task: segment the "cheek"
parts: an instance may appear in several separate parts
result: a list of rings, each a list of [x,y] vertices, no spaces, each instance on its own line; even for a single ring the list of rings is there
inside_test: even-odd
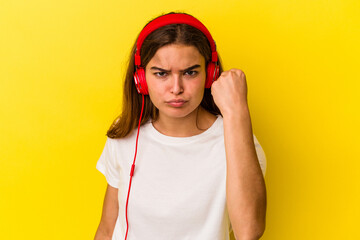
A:
[[[159,100],[159,93],[150,88],[148,89],[149,91],[149,97],[152,102],[152,103],[156,105],[156,104]]]
[[[160,87],[155,85],[151,83],[151,80],[149,85],[148,83],[148,87],[149,95],[150,99],[155,106],[157,107],[158,103],[162,101],[161,99],[164,94],[161,92],[161,88]]]
[[[149,96],[154,95],[156,95],[156,93],[158,89],[157,85],[156,87],[156,82],[153,80],[151,75],[146,75],[146,81],[148,89],[149,95]]]
[[[203,79],[199,79],[198,81],[193,83],[190,87],[191,90],[192,88],[192,92],[197,96],[201,96],[202,97],[204,93],[205,87],[205,80]]]

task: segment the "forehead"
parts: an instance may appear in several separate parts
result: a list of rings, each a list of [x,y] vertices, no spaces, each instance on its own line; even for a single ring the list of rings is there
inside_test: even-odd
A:
[[[159,48],[153,57],[150,61],[148,65],[150,67],[155,66],[165,68],[185,68],[195,64],[201,65],[205,63],[205,60],[196,47],[179,44],[171,44],[163,47]]]

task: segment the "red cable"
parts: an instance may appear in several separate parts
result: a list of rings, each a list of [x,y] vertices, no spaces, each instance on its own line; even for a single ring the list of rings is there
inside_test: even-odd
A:
[[[126,205],[126,221],[127,227],[126,231],[125,240],[127,239],[128,229],[129,226],[128,221],[127,213],[128,203],[130,191],[132,179],[132,177],[134,173],[135,166],[135,162],[137,154],[138,139],[139,135],[140,126],[143,112],[144,106],[144,96],[142,93],[142,105],[141,112],[138,125],[137,135],[136,140],[136,144],[134,158],[130,173],[130,178],[128,191]]]

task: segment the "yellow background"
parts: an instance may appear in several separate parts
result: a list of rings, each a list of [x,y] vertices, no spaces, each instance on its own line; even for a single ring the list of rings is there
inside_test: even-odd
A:
[[[200,19],[208,27],[214,38],[226,69],[234,67],[242,69],[247,77],[249,91],[248,97],[254,131],[266,154],[268,163],[266,178],[268,197],[267,226],[263,240],[345,239],[360,239],[358,228],[360,216],[359,110],[360,2],[356,0],[340,0],[324,1],[308,0],[196,1],[192,0],[174,1],[88,1],[0,0],[0,227],[0,239],[93,239],[100,217],[106,182],[105,178],[94,168],[105,143],[105,132],[120,110],[120,95],[125,63],[136,36],[148,20],[168,11],[185,11]]]

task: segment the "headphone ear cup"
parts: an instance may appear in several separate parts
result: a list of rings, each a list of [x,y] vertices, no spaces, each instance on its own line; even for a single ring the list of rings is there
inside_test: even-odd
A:
[[[139,94],[148,95],[148,89],[145,76],[145,72],[143,68],[139,68],[135,71],[134,76],[134,80],[136,87],[137,90]]]
[[[218,78],[219,74],[219,66],[213,62],[210,62],[207,67],[207,77],[206,79],[205,88],[210,88],[213,82]]]
[[[214,81],[215,81],[219,78],[220,74],[220,67],[217,63],[215,69],[215,77]]]

